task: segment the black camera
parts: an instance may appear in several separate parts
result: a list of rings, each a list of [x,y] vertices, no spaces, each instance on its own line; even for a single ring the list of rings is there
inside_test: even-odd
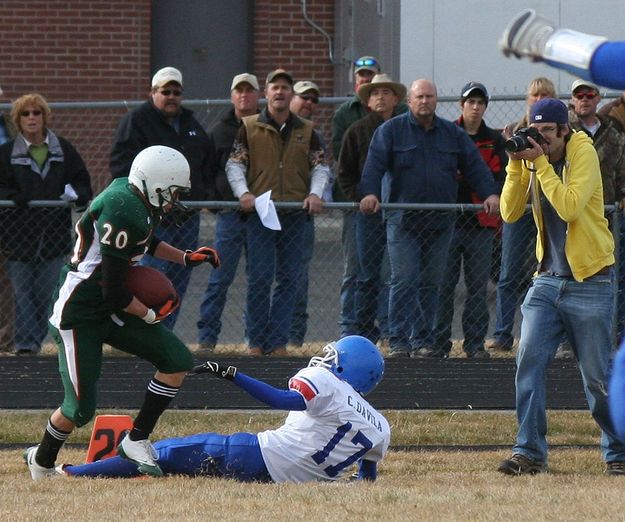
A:
[[[519,128],[504,144],[506,151],[513,153],[522,151],[532,147],[528,139],[529,136],[534,139],[539,144],[545,143],[544,139],[537,129],[533,127]]]

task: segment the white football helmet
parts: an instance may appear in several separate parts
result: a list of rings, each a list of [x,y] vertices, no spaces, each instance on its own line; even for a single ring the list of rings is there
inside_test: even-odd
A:
[[[190,168],[187,160],[180,152],[167,146],[157,145],[145,148],[133,160],[128,178],[130,184],[134,185],[148,200],[151,205],[161,210],[164,204],[170,203],[175,206],[177,204],[175,195],[176,191],[185,192],[190,189]]]

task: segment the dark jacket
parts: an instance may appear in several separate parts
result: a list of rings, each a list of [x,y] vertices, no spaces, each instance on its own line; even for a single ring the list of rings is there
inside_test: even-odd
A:
[[[236,118],[234,108],[231,108],[225,115],[211,130],[209,134],[213,150],[211,154],[212,163],[212,167],[215,177],[215,199],[225,201],[236,201],[237,199],[233,194],[225,172],[225,166],[230,156],[234,140],[242,122]]]
[[[620,124],[612,117],[596,114],[601,124],[593,136],[587,131],[574,111],[569,111],[569,124],[575,131],[583,131],[591,137],[600,162],[604,199],[604,204],[611,205],[625,198],[625,135],[620,129]]]
[[[155,107],[150,99],[124,116],[119,122],[110,156],[110,171],[113,178],[128,176],[132,161],[139,152],[148,146],[157,145],[169,146],[181,152],[189,162],[191,175],[191,192],[181,199],[202,201],[214,199],[214,182],[210,167],[210,141],[206,132],[193,115],[192,111],[183,107],[179,116],[179,134],[168,122],[162,112]]]
[[[340,154],[338,159],[337,178],[340,189],[347,199],[354,202],[359,202],[363,196],[358,189],[358,187],[364,167],[370,142],[374,132],[385,120],[376,112],[371,112],[351,125],[344,135],[340,150]]]
[[[48,130],[48,156],[41,171],[36,163],[28,154],[26,143],[21,135],[0,147],[0,200],[13,200],[20,203],[20,208],[0,208],[0,246],[10,260],[29,261],[35,259],[50,259],[69,254],[72,246],[72,225],[70,208],[56,207],[25,207],[27,202],[33,200],[49,200],[57,202],[65,190],[65,185],[70,184],[78,196],[77,205],[85,205],[92,197],[92,192],[89,174],[81,157],[70,142]]]
[[[369,114],[369,109],[363,104],[361,99],[356,94],[353,98],[343,103],[335,112],[332,119],[332,139],[331,143],[334,160],[338,161],[340,155],[340,151],[344,134],[352,124]],[[333,193],[333,201],[345,201],[349,199],[340,189],[340,183],[335,183]],[[402,114],[408,111],[408,106],[402,101],[394,108],[393,115],[397,115]]]
[[[425,130],[410,112],[391,118],[376,129],[372,138],[361,180],[362,195],[375,194],[382,202],[395,203],[457,203],[458,171],[462,172],[472,189],[483,199],[499,192],[500,188],[495,183],[491,173],[474,144],[465,131],[452,122],[435,116],[431,128]],[[385,193],[382,194],[382,179],[387,172],[389,177],[385,182]]]
[[[625,99],[622,95],[616,99],[604,105],[598,110],[598,115],[606,117],[608,116],[614,119],[619,125],[619,130],[624,133],[625,129]]]
[[[507,156],[504,146],[505,141],[500,131],[488,127],[482,119],[478,132],[474,135],[469,135],[477,147],[481,155],[491,172],[498,189],[496,194],[500,194],[505,178],[505,167],[507,163]],[[490,216],[484,212],[474,213],[463,213],[457,224],[461,226],[467,225],[497,228],[500,223],[500,216]],[[464,179],[461,174],[457,203],[483,203]],[[455,122],[464,129],[464,123],[462,116]]]

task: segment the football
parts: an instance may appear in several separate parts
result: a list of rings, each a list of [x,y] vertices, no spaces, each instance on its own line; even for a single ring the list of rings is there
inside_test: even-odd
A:
[[[170,299],[177,299],[177,293],[171,282],[163,273],[156,269],[150,267],[138,265],[132,265],[127,273],[126,280],[126,286],[131,293],[144,304],[151,308],[157,309],[164,304]]]

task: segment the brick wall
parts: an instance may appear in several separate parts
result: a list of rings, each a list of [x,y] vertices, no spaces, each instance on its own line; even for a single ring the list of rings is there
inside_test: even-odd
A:
[[[0,48],[0,84],[8,98],[14,98],[26,92],[39,91],[51,101],[110,100],[144,97],[149,84],[150,62],[150,0],[134,0],[130,2],[121,0],[96,1],[84,0],[31,0],[27,1],[3,0],[0,4],[0,19],[2,23],[2,44]]]
[[[144,100],[148,91],[151,68],[150,58],[151,0],[28,0],[1,0],[0,5],[0,19],[2,23],[2,45],[0,49],[0,81],[4,94],[0,101],[7,102],[27,92],[40,92],[50,101]],[[324,37],[304,21],[301,0],[256,0],[254,7],[254,70],[263,84],[267,73],[274,68],[283,67],[292,73],[295,79],[312,79],[321,87],[323,97],[333,95],[333,67],[329,62],[327,42]],[[51,127],[74,144],[85,160],[92,176],[94,189],[100,191],[108,181],[108,153],[115,127],[123,111],[81,110],[57,110],[53,111]],[[307,5],[308,16],[332,35],[334,31],[334,0],[308,0]],[[315,119],[329,141],[332,107],[319,107]]]
[[[151,0],[134,0],[130,2],[121,0],[96,1],[84,0],[31,0],[27,1],[3,0],[0,4],[0,19],[2,23],[2,44],[0,48],[0,85],[5,93],[1,101],[9,101],[29,92],[39,92],[50,101],[94,101],[132,99],[144,99],[149,88]],[[65,111],[57,110],[53,112],[51,128],[71,140],[83,157],[92,176],[94,189],[100,191],[108,181],[108,150],[120,113],[102,115],[92,111]]]
[[[268,72],[280,66],[290,72],[295,80],[312,79],[320,87],[322,96],[334,96],[334,67],[329,61],[327,40],[304,20],[301,0],[284,0],[277,2],[270,0],[256,0],[253,25],[254,37],[254,59],[255,71],[262,84]],[[334,18],[335,0],[310,0],[306,2],[308,17],[333,37],[335,28]],[[330,132],[330,121],[334,108],[330,106],[319,106],[314,119],[323,132],[329,144]]]

